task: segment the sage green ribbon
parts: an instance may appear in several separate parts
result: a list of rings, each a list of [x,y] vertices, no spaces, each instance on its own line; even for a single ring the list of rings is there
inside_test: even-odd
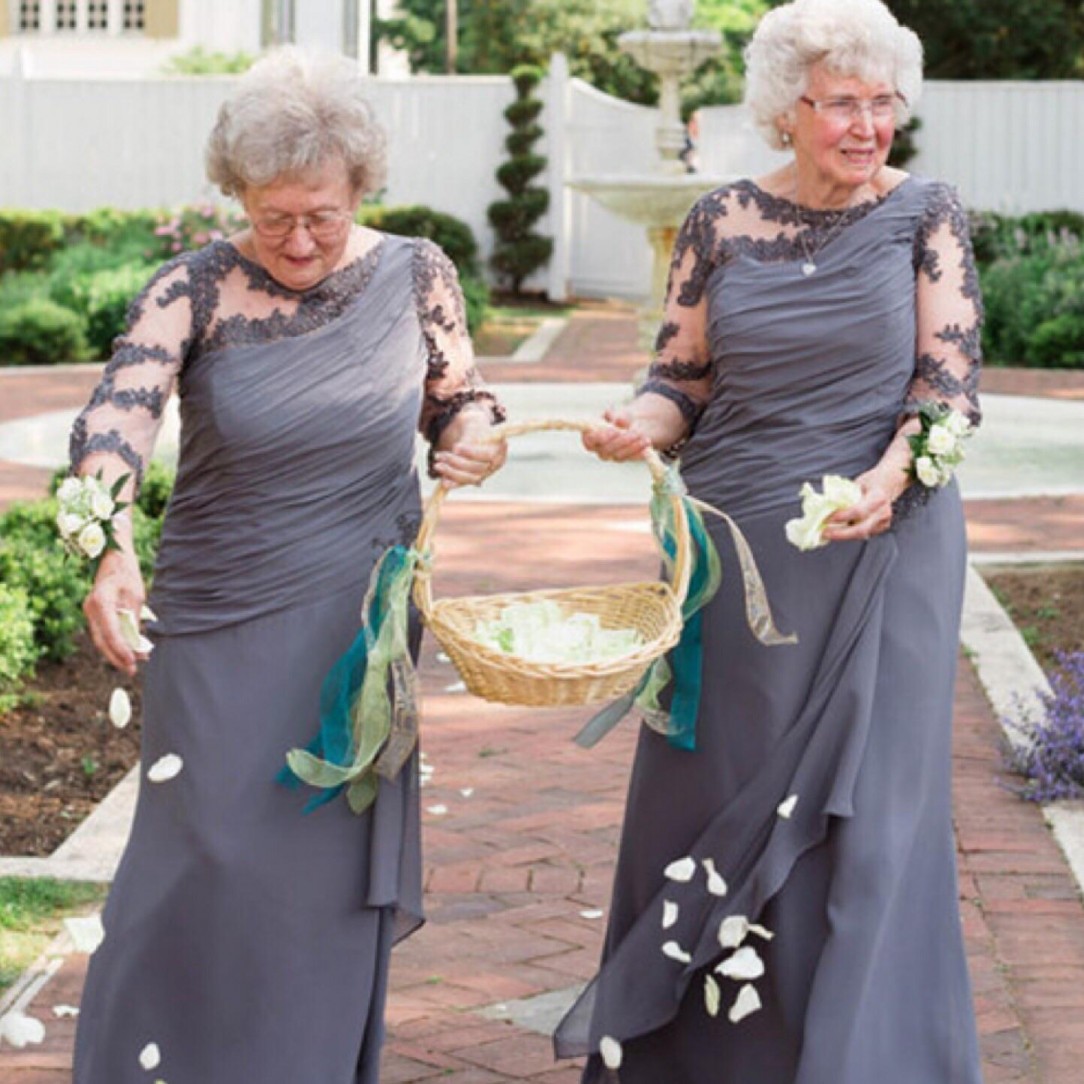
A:
[[[417,564],[426,558],[414,549],[396,545],[385,552],[374,567],[362,610],[362,626],[350,647],[331,668],[321,688],[319,732],[306,749],[291,749],[278,779],[294,787],[303,782],[325,791],[308,802],[306,813],[346,791],[347,802],[354,813],[363,813],[376,799],[380,778],[395,779],[417,743],[418,705],[416,676],[409,651],[408,628],[409,597]]]
[[[798,642],[794,634],[783,635],[775,626],[763,581],[747,541],[732,517],[712,506],[689,496],[675,463],[654,486],[651,504],[652,528],[671,578],[678,544],[673,498],[678,496],[687,517],[691,541],[690,585],[682,607],[683,630],[676,646],[654,662],[631,692],[609,704],[583,727],[574,740],[585,749],[595,745],[635,706],[641,713],[646,725],[667,737],[672,745],[692,752],[696,744],[696,722],[700,705],[702,657],[702,609],[717,591],[721,580],[721,564],[717,550],[704,524],[703,511],[722,518],[730,530],[743,580],[747,624],[759,641],[769,647]],[[669,707],[662,706],[660,698],[669,689]]]

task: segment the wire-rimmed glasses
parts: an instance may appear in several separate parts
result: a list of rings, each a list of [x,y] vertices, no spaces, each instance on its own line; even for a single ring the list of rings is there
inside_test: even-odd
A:
[[[353,213],[349,211],[335,211],[327,210],[299,216],[270,214],[250,219],[253,229],[262,236],[269,239],[282,239],[290,235],[298,226],[304,229],[317,241],[329,241],[335,239],[342,231],[345,224],[353,220]]]
[[[856,97],[844,96],[815,100],[803,95],[798,99],[810,106],[818,114],[835,123],[842,124],[849,124],[868,111],[873,120],[883,120],[895,116],[897,103],[907,104],[905,97],[897,92],[892,94],[879,95],[871,99],[861,99]]]

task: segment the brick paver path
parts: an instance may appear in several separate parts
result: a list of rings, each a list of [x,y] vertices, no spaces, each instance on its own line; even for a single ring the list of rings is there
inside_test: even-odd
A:
[[[424,750],[436,772],[423,795],[428,925],[395,951],[383,1084],[503,1084],[514,1081],[575,1084],[578,1068],[553,1062],[548,1038],[476,1011],[509,1000],[565,990],[589,977],[597,959],[605,919],[589,917],[606,906],[635,729],[627,722],[592,751],[582,751],[569,740],[587,712],[523,710],[489,705],[456,690],[456,675],[428,639],[422,657]],[[1084,905],[1038,810],[1018,801],[999,783],[999,729],[966,661],[962,660],[957,696],[954,772],[961,879],[961,906],[982,1041],[986,1084],[1080,1084],[1084,1053]],[[653,576],[656,562],[645,534],[627,528],[645,517],[641,508],[455,502],[447,503],[436,543],[437,596]],[[1036,502],[985,502],[967,507],[973,546],[994,550],[1077,548],[1084,514],[1084,500],[1068,498]],[[85,960],[72,956],[30,1007],[49,1027],[45,1045],[20,1052],[0,1047],[0,1084],[68,1084],[72,1023],[53,1018],[53,1005],[78,1003]],[[554,374],[574,362],[578,350],[602,339],[605,375],[578,378],[625,380],[643,361],[634,351],[631,323],[605,311],[576,318],[546,361]],[[490,380],[516,378],[502,366],[486,369]]]

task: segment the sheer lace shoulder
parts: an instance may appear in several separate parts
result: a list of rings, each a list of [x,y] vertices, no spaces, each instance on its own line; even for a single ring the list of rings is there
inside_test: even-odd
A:
[[[133,476],[125,491],[137,492],[172,388],[197,333],[198,292],[192,266],[194,254],[184,254],[162,266],[129,307],[126,331],[114,341],[112,356],[95,391],[73,426],[70,444],[72,470],[100,469],[112,480],[127,472]]]
[[[981,419],[978,386],[981,363],[981,325],[983,316],[978,276],[971,244],[967,217],[955,190],[944,184],[930,184],[929,196],[915,236],[913,255],[916,274],[916,352],[915,371],[904,413],[914,413],[922,402],[943,402],[967,415],[976,426]]]
[[[427,357],[426,387],[419,427],[433,449],[454,417],[465,409],[484,410],[493,422],[504,420],[504,411],[493,394],[485,389],[474,362],[473,348],[469,333],[463,296],[456,269],[449,257],[432,241],[420,238],[414,241],[413,268],[413,285],[418,317]]]

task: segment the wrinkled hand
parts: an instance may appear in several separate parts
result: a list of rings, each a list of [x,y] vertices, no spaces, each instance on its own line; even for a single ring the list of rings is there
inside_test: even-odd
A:
[[[889,481],[884,471],[875,469],[858,476],[855,480],[862,490],[863,496],[856,504],[833,513],[826,521],[822,536],[825,541],[865,540],[888,531],[892,524],[892,506],[907,484],[900,472],[902,481]]]
[[[608,425],[598,424],[581,434],[584,448],[606,461],[624,461],[641,458],[646,450],[651,446],[651,439],[636,425],[636,419],[626,411],[618,408],[609,408],[603,416]]]
[[[138,618],[144,602],[145,590],[137,559],[129,550],[111,550],[102,557],[93,586],[83,605],[94,645],[110,664],[129,676],[134,676],[138,662],[147,657],[134,651],[121,632],[118,610],[130,610]]]
[[[479,486],[505,463],[507,455],[507,441],[503,438],[495,439],[487,433],[488,426],[471,428],[448,449],[437,451],[433,460],[435,472],[448,488],[471,485]]]

